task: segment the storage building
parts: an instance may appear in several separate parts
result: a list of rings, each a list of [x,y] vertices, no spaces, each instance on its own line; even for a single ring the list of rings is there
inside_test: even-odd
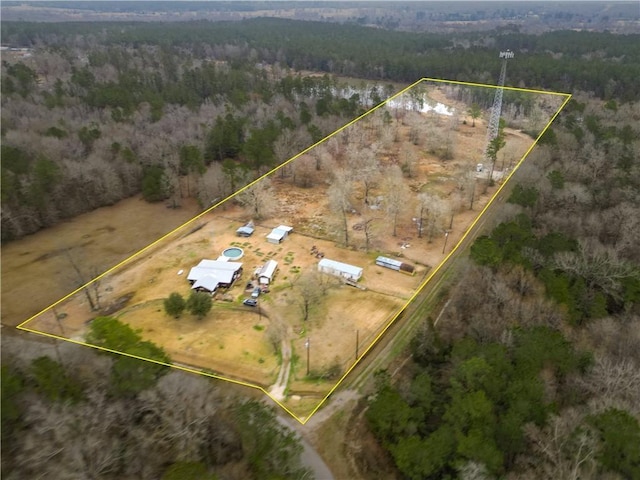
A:
[[[281,225],[272,230],[267,236],[267,241],[274,244],[278,244],[282,242],[294,228],[292,227]]]
[[[362,277],[363,269],[359,267],[336,261],[325,258],[322,258],[318,264],[318,271],[343,278],[347,280],[357,281]]]
[[[258,280],[261,285],[269,285],[272,281],[276,271],[278,263],[274,260],[268,260],[265,264],[260,270],[258,274]]]
[[[241,227],[236,230],[236,235],[242,237],[250,237],[254,232],[254,228],[246,225]]]
[[[399,271],[406,273],[413,274],[415,269],[413,266],[403,262],[383,256],[379,256],[376,260],[376,265],[377,265],[394,270]]]

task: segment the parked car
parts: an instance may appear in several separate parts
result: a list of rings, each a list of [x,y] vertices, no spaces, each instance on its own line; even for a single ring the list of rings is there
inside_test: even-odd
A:
[[[255,299],[256,298],[258,298],[261,292],[261,291],[260,287],[255,287],[252,292],[251,297]]]
[[[243,302],[244,305],[252,307],[256,307],[258,303],[256,299],[252,298],[247,298],[249,299],[245,299]]]

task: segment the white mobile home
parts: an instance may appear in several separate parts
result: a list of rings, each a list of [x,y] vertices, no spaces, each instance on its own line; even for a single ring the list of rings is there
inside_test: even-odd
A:
[[[343,278],[347,280],[357,281],[362,277],[363,269],[359,267],[336,261],[324,258],[318,263],[318,271]]]

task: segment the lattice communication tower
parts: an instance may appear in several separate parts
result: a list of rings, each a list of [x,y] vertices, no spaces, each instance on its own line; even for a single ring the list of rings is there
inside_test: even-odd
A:
[[[500,52],[499,56],[503,61],[498,86],[496,90],[487,132],[487,150],[492,140],[493,140],[497,137],[499,129],[499,123],[501,114],[504,85],[506,74],[507,61],[514,58],[514,53],[510,50]]]

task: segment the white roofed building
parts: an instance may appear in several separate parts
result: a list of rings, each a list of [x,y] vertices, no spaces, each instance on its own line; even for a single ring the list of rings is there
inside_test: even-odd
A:
[[[265,285],[269,285],[274,277],[277,267],[278,263],[274,260],[268,260],[260,270],[257,276],[260,284]]]
[[[240,277],[242,273],[242,263],[216,260],[208,260],[204,259],[196,266],[191,269],[187,277],[192,284],[192,289],[207,291],[213,293],[220,287],[230,287],[236,279]]]
[[[216,276],[212,274],[208,274],[201,277],[192,284],[192,289],[198,290],[202,290],[207,291],[212,293],[216,291],[220,282]]]
[[[357,281],[362,277],[363,269],[359,267],[336,261],[325,258],[322,258],[318,264],[318,271],[343,278],[347,280]]]
[[[378,256],[376,260],[376,265],[380,266],[405,273],[413,275],[415,271],[415,267],[409,264],[397,260],[382,256]]]
[[[281,243],[291,232],[294,228],[292,227],[281,225],[272,230],[266,237],[268,242],[272,243],[277,244]]]

